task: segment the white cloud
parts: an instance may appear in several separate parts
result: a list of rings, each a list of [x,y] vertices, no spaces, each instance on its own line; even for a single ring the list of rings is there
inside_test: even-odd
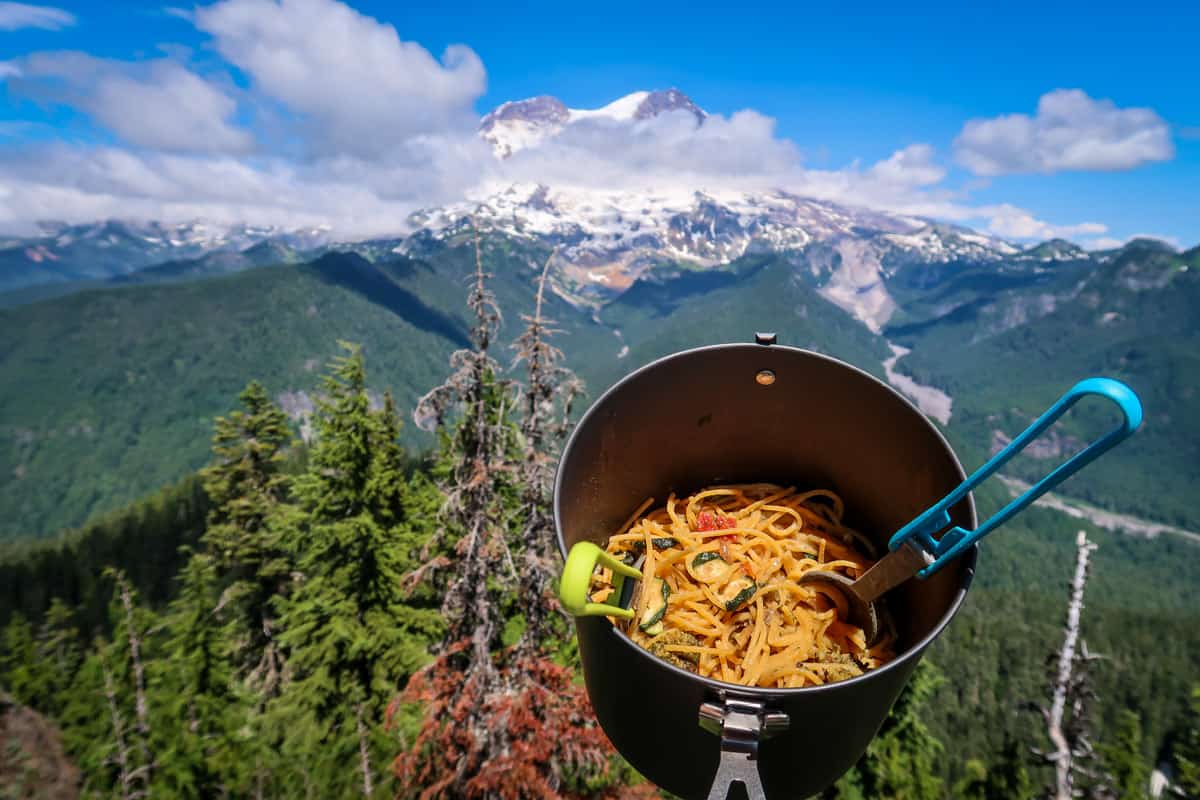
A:
[[[132,63],[100,59],[78,52],[36,53],[19,61],[21,79],[11,82],[17,91],[39,99],[68,104],[86,112],[96,121],[132,145],[164,151],[243,152],[252,148],[253,138],[249,132],[235,126],[229,121],[237,109],[236,102],[222,91],[171,59]]]
[[[933,185],[941,182],[946,174],[946,170],[934,162],[934,150],[929,144],[915,144],[895,152],[887,159],[879,162],[870,168],[869,174],[876,179],[901,185],[915,187]]]
[[[0,2],[0,30],[11,31],[26,28],[37,28],[49,30],[57,30],[76,24],[76,18],[71,12],[55,7],[39,6],[13,2]]]
[[[72,105],[118,136],[122,145],[33,143],[0,146],[0,226],[11,230],[44,218],[84,221],[108,216],[300,225],[330,224],[345,238],[403,233],[409,212],[516,183],[541,183],[564,189],[695,191],[776,189],[842,203],[975,224],[1012,239],[1105,233],[1099,224],[1052,225],[1015,206],[972,207],[965,192],[947,186],[947,170],[930,144],[913,143],[874,163],[854,163],[839,169],[809,169],[795,143],[778,135],[773,118],[751,110],[709,115],[701,126],[687,111],[670,112],[644,120],[584,119],[541,144],[501,161],[475,133],[479,120],[473,106],[485,89],[486,72],[478,57],[465,46],[451,46],[439,60],[418,43],[403,41],[396,30],[333,0],[223,0],[190,13],[189,19],[209,36],[230,70],[244,74],[248,88],[218,72],[201,75],[189,69],[190,51],[167,49],[168,57],[135,63],[100,59],[80,53],[42,53],[0,65],[12,89],[40,101]]]
[[[319,153],[385,155],[399,141],[412,135],[472,126],[476,120],[471,106],[485,91],[486,79],[483,63],[470,48],[460,45],[448,46],[440,62],[418,43],[402,41],[393,27],[374,20],[335,0],[227,0],[195,10],[196,26],[214,37],[218,53],[250,77],[255,89],[303,117],[315,132],[307,143]]]
[[[1094,222],[1086,222],[1070,225],[1054,225],[1037,219],[1027,211],[1007,204],[979,208],[980,215],[988,219],[987,227],[990,232],[1002,237],[1031,240],[1043,240],[1053,238],[1071,238],[1083,235],[1097,235],[1106,233],[1108,229],[1106,225]]]
[[[974,119],[967,122],[953,144],[958,162],[976,174],[989,176],[1017,173],[1050,173],[1069,170],[1126,170],[1148,163],[1170,159],[1175,155],[1169,128],[1158,114],[1147,108],[1118,108],[1110,99],[1095,100],[1079,89],[1059,89],[1044,94],[1039,100],[1036,115],[1010,114],[988,119]]]

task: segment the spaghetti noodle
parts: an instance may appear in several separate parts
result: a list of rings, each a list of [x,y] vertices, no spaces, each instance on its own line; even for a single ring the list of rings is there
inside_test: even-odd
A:
[[[886,663],[894,657],[893,636],[887,635],[868,649],[863,630],[841,619],[834,601],[817,586],[798,584],[797,578],[810,569],[839,571],[855,579],[872,565],[872,546],[864,537],[842,524],[843,504],[837,494],[824,490],[800,492],[769,483],[712,486],[683,499],[671,494],[666,505],[646,513],[653,500],[647,500],[609,540],[606,550],[631,565],[640,560],[643,576],[633,600],[634,619],[620,623],[635,642],[670,663],[707,677],[741,685],[782,688],[810,686],[846,679]],[[602,568],[594,599],[602,603],[613,590],[611,571]]]

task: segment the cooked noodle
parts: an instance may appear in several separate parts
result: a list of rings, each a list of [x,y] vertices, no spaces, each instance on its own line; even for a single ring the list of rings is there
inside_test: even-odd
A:
[[[797,578],[810,569],[837,571],[855,579],[874,563],[862,553],[872,548],[862,535],[842,525],[843,503],[835,493],[823,490],[802,492],[768,483],[713,486],[681,500],[672,493],[666,505],[645,514],[652,501],[645,502],[609,540],[607,551],[631,564],[644,555],[643,576],[633,599],[634,620],[617,621],[635,642],[675,665],[729,683],[766,687],[803,687],[847,679],[884,664],[894,657],[892,636],[886,634],[868,649],[863,630],[845,621],[829,595],[810,584],[798,584]],[[593,599],[603,602],[612,591],[611,572],[603,569]]]

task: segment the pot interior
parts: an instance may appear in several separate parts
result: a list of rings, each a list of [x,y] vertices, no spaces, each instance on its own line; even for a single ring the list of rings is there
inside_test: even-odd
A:
[[[573,544],[584,539],[603,546],[609,537],[648,496],[663,504],[672,490],[680,497],[716,483],[767,481],[805,489],[828,488],[840,494],[846,506],[845,522],[870,538],[881,551],[892,534],[965,478],[960,464],[936,428],[902,396],[872,376],[842,362],[812,352],[776,345],[732,344],[685,351],[650,364],[613,386],[585,415],[563,454],[556,485],[555,508],[560,547],[565,554]],[[940,627],[970,577],[974,552],[926,580],[912,580],[892,592],[887,600],[900,637],[899,652],[914,646]],[[952,510],[953,523],[974,528],[974,507],[969,497]],[[769,371],[772,382],[759,377]]]

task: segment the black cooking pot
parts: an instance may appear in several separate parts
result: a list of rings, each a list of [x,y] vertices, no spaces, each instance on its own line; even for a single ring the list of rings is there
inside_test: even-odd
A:
[[[805,488],[831,488],[844,498],[846,523],[870,537],[882,553],[891,535],[966,478],[957,457],[936,428],[900,394],[872,376],[837,359],[774,343],[774,337],[760,335],[758,344],[726,344],[681,352],[648,364],[611,387],[585,414],[563,452],[556,480],[554,503],[559,546],[564,556],[577,541],[601,545],[648,496],[662,504],[671,490],[682,496],[713,483],[767,481]],[[911,580],[891,593],[887,601],[899,638],[897,659],[859,677],[823,686],[797,689],[758,689],[707,679],[668,664],[637,645],[603,616],[577,617],[577,631],[587,690],[599,723],[618,751],[646,778],[682,798],[724,798],[725,787],[742,782],[751,797],[790,798],[811,796],[829,786],[861,756],[924,652],[961,606],[973,574],[977,553],[974,549],[927,580]],[[977,521],[970,496],[951,510],[953,523],[971,530]]]

